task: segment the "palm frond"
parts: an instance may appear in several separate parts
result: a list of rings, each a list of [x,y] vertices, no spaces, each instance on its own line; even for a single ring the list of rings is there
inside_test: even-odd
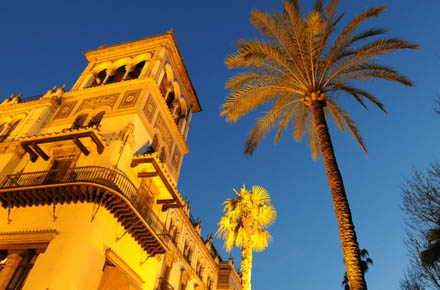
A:
[[[358,142],[365,154],[366,155],[368,155],[368,152],[366,148],[363,140],[357,127],[357,125],[349,116],[343,109],[336,105],[333,101],[329,100],[327,100],[327,105],[331,113],[335,120],[340,119],[348,128],[351,133],[355,138]]]
[[[335,12],[339,0],[330,0],[326,6],[324,0],[315,0],[313,8],[306,16],[301,14],[298,0],[285,0],[283,13],[267,13],[256,10],[252,10],[251,23],[266,37],[261,40],[249,40],[237,42],[237,51],[226,58],[225,63],[230,68],[248,68],[248,72],[242,73],[228,80],[226,88],[230,90],[230,94],[222,107],[221,115],[226,117],[226,121],[235,122],[253,110],[265,104],[277,107],[277,101],[282,98],[290,99],[293,103],[282,109],[269,109],[264,116],[258,119],[245,144],[245,154],[252,154],[262,139],[270,130],[275,129],[275,145],[279,141],[284,131],[292,124],[294,140],[300,141],[307,131],[312,150],[312,157],[316,158],[319,153],[319,143],[314,128],[311,102],[321,101],[329,107],[322,107],[325,113],[325,119],[330,113],[341,131],[347,127],[366,153],[366,149],[356,124],[349,115],[336,104],[334,95],[341,92],[352,97],[366,109],[369,101],[386,113],[383,103],[371,93],[357,86],[357,81],[380,79],[399,83],[409,87],[415,85],[410,79],[393,68],[379,64],[377,60],[380,56],[404,49],[418,49],[419,46],[402,39],[382,37],[387,31],[381,28],[372,28],[360,29],[365,21],[381,15],[387,8],[381,6],[373,7],[364,11],[347,23],[336,37],[331,37],[344,14]]]
[[[368,92],[345,84],[336,82],[329,85],[330,86],[334,88],[329,90],[333,90],[342,91],[347,93],[351,95],[366,109],[369,109],[363,101],[362,98],[366,98],[366,99],[374,104],[378,107],[384,112],[387,113],[387,112],[383,104],[374,96]]]
[[[237,198],[233,198],[227,199],[224,203],[224,213],[219,223],[219,227],[216,233],[216,236],[225,240],[225,247],[228,252],[234,247],[239,247],[248,246],[255,250],[260,251],[265,249],[271,240],[271,236],[265,228],[273,223],[276,218],[276,210],[271,204],[271,199],[267,190],[260,186],[253,186],[251,190],[247,190],[244,185],[239,192],[234,189],[237,194]],[[249,244],[249,239],[252,243]]]
[[[316,129],[315,124],[314,122],[309,122],[308,125],[309,143],[311,150],[312,155],[312,159],[315,160],[320,156],[321,152],[321,150],[319,144],[319,138],[318,133]]]
[[[257,123],[251,131],[247,140],[245,144],[245,149],[244,151],[246,155],[252,155],[255,149],[261,141],[266,135],[276,124],[278,119],[283,115],[284,111],[288,109],[288,106],[294,103],[287,95],[279,97],[272,108],[268,111],[264,113],[262,117],[258,118]],[[292,115],[286,116],[288,123]]]

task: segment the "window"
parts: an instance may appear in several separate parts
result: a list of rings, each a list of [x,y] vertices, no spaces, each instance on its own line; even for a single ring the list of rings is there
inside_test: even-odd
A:
[[[82,114],[78,116],[73,123],[71,128],[73,129],[77,129],[83,127],[84,124],[88,116],[88,114]]]
[[[178,124],[180,119],[182,115],[180,102],[177,100],[176,99],[173,103],[171,108],[170,109],[171,113],[176,124]]]
[[[171,110],[173,106],[173,102],[175,101],[175,95],[173,91],[169,92],[165,97],[166,103],[169,109]]]
[[[154,135],[152,144],[151,145],[152,149],[152,153],[157,151],[159,144],[158,136],[156,135]]]
[[[105,111],[103,111],[97,114],[89,121],[88,126],[89,127],[93,127],[97,126],[96,127],[100,124],[103,117],[105,113]]]
[[[21,261],[17,267],[9,282],[8,286],[5,288],[8,290],[15,290],[22,289],[22,288],[27,277],[27,276],[32,268],[38,255],[35,249],[29,249],[20,255],[21,257]]]
[[[0,281],[0,289],[15,290],[22,289],[25,284],[27,276],[32,269],[37,258],[40,253],[44,253],[51,240],[52,240],[58,232],[52,230],[41,232],[26,231],[22,232],[0,233],[0,271],[2,279]]]
[[[179,231],[177,227],[176,226],[171,236],[172,239],[175,244],[177,245],[177,240],[179,233]]]
[[[109,77],[106,82],[106,84],[114,83],[122,81],[126,73],[126,69],[125,65],[118,68],[113,75],[109,76]]]
[[[106,73],[106,69],[103,69],[96,75],[94,80],[89,87],[93,87],[97,86],[102,85],[106,77],[107,71]]]
[[[159,159],[163,164],[166,160],[167,156],[166,151],[164,147],[162,147],[162,149],[160,153]]]
[[[133,71],[132,71],[128,74],[126,79],[128,80],[133,79],[137,79],[139,77],[146,62],[145,61],[141,61],[143,62],[139,62],[134,68]]]
[[[183,253],[184,257],[189,264],[191,264],[191,259],[192,251],[190,247],[188,239],[187,241],[186,239]]]
[[[213,279],[210,277],[208,277],[207,282],[207,286],[208,290],[212,290],[213,288]]]

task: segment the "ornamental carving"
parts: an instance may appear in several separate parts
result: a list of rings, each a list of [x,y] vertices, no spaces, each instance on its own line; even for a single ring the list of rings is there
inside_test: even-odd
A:
[[[161,115],[159,114],[157,118],[155,123],[155,127],[158,128],[161,134],[162,138],[165,142],[167,144],[168,148],[172,148],[173,143],[173,139],[171,134],[168,128],[166,123],[163,119]]]
[[[178,170],[178,169],[180,162],[182,154],[181,153],[177,146],[176,145],[173,156],[172,157],[171,162],[175,169]]]
[[[66,102],[61,105],[57,113],[54,118],[55,119],[59,119],[68,117],[77,103],[77,101],[73,101],[69,102]]]
[[[187,269],[183,269],[185,270],[182,270],[181,276],[181,280],[183,284],[187,284],[193,277],[193,273],[189,270]]]
[[[108,106],[112,109],[119,95],[119,93],[114,93],[116,94],[112,94],[94,97],[83,100],[76,112],[78,112],[84,109],[90,108],[93,109],[97,108],[101,106]]]
[[[133,107],[136,103],[138,98],[141,91],[140,89],[136,90],[133,90],[125,92],[124,96],[118,108],[119,109],[128,108]]]
[[[164,262],[168,267],[172,267],[172,265],[176,262],[177,258],[176,254],[173,252],[170,251],[166,253],[165,256]]]
[[[157,106],[153,99],[154,98],[150,95],[148,98],[144,108],[144,112],[147,119],[150,123],[152,122]]]

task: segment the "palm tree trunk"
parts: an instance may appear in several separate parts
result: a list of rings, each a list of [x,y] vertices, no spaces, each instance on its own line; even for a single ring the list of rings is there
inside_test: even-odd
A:
[[[323,108],[323,102],[316,101],[312,103],[312,109],[315,127],[318,134],[320,147],[321,149],[333,200],[336,216],[338,223],[340,237],[349,284],[351,290],[368,289],[361,269],[360,260],[360,253],[350,209],[345,190],[342,177],[337,163],[326,120]]]
[[[252,252],[251,242],[249,240],[246,244],[242,246],[242,252],[241,250],[242,256],[241,266],[242,276],[241,278],[242,282],[242,289],[245,290],[251,290],[251,279],[252,261],[252,257],[253,253]]]

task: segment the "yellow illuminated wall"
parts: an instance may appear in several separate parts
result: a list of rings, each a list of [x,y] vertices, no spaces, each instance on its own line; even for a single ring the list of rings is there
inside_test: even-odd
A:
[[[216,289],[222,272],[223,287],[239,283],[239,278],[231,262],[222,262],[210,239],[202,240],[200,223],[191,218],[189,207],[181,197],[177,185],[184,155],[189,152],[186,142],[192,115],[202,110],[180,55],[172,31],[161,35],[85,52],[88,65],[70,91],[55,87],[40,96],[29,98],[13,95],[0,103],[0,201],[2,205],[0,214],[0,288],[17,284],[26,289]],[[231,286],[223,289],[235,289],[240,286]]]

